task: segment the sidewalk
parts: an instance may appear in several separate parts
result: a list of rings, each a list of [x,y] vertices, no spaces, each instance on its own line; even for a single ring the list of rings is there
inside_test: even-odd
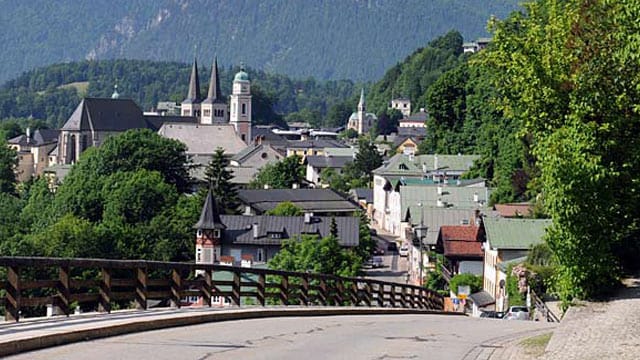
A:
[[[602,360],[609,359],[624,360],[640,359],[640,279],[628,279],[623,282],[626,286],[611,300],[604,302],[584,302],[569,308],[559,324],[555,329],[542,355],[534,356],[528,353],[528,348],[522,344],[525,339],[529,339],[538,334],[527,334],[520,337],[505,339],[495,344],[487,344],[496,348],[489,356],[476,358],[496,360],[524,360],[533,359],[556,360]]]

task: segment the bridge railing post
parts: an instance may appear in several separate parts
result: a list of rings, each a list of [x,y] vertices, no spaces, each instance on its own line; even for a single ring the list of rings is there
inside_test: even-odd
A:
[[[309,304],[309,275],[305,273],[301,277],[301,287],[300,300],[300,304],[303,305],[308,306]]]
[[[180,308],[181,306],[181,302],[182,280],[182,275],[180,270],[174,267],[171,271],[171,297],[170,299],[171,307]]]
[[[384,307],[385,305],[385,299],[384,284],[380,283],[378,283],[377,286],[377,303],[379,307]]]
[[[137,310],[147,310],[147,294],[148,289],[147,285],[148,281],[148,273],[146,267],[139,267],[135,269],[136,277],[135,301]]]
[[[289,305],[289,279],[287,275],[281,275],[281,280],[279,289],[280,291],[280,298],[282,305]]]
[[[234,268],[233,275],[232,296],[232,300],[235,305],[239,307],[241,306],[241,277],[240,270]]]
[[[58,292],[56,297],[57,301],[55,303],[59,308],[66,316],[70,316],[70,270],[68,265],[63,265],[59,267],[59,278],[58,282],[57,291]]]
[[[266,278],[265,274],[261,273],[260,273],[258,277],[257,292],[257,299],[261,306],[265,306],[265,297],[266,299],[265,288]]]
[[[16,266],[9,266],[7,269],[7,284],[6,288],[5,311],[5,320],[18,322],[20,318],[21,299],[20,276],[20,268]]]
[[[110,313],[111,311],[112,292],[111,287],[112,274],[111,269],[103,267],[101,269],[101,280],[99,286],[99,304],[98,311]]]
[[[326,279],[322,276],[319,281],[320,281],[319,286],[319,297],[320,301],[323,306],[327,306],[330,301],[330,299],[328,299],[328,295]]]
[[[201,286],[200,290],[202,295],[203,301],[203,305],[210,307],[212,306],[211,300],[212,296],[212,282],[213,284],[212,270],[207,268],[204,272],[204,280]]]

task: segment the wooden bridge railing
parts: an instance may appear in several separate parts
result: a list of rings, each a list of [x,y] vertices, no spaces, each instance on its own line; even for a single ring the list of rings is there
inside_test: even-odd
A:
[[[321,274],[292,272],[229,266],[135,260],[73,259],[28,257],[0,257],[0,284],[1,300],[6,321],[19,321],[21,316],[43,316],[46,306],[56,306],[62,314],[69,315],[73,305],[108,313],[116,307],[134,306],[139,309],[147,309],[150,300],[174,307],[192,305],[184,299],[196,299],[206,306],[212,306],[212,297],[228,298],[234,306],[254,304],[264,306],[268,305],[361,306],[414,308],[430,310],[443,310],[443,298],[435,292],[413,285],[393,283],[363,278],[347,278]]]

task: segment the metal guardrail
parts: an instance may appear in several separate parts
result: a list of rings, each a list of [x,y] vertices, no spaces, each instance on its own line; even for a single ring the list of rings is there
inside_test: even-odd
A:
[[[73,304],[77,304],[103,312],[110,312],[115,304],[132,303],[139,309],[147,309],[149,300],[167,301],[173,307],[182,307],[184,298],[195,297],[202,300],[202,306],[212,306],[212,296],[228,297],[233,305],[240,306],[249,301],[262,306],[273,304],[289,305],[354,306],[415,308],[429,310],[444,310],[443,297],[428,289],[412,285],[386,282],[372,279],[339,277],[330,275],[215,265],[137,260],[75,259],[32,257],[0,257],[0,269],[7,269],[0,281],[6,321],[19,321],[20,317],[32,313],[42,312],[47,305],[57,306],[64,315],[69,315]]]

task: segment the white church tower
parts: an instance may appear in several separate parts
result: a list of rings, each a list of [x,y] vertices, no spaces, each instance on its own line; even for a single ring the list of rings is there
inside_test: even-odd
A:
[[[233,83],[232,93],[230,96],[230,122],[234,127],[241,140],[248,144],[252,143],[251,136],[251,127],[252,119],[251,104],[252,98],[250,90],[250,83],[248,74],[244,70],[244,66],[241,66],[241,70],[235,75]]]
[[[206,99],[201,104],[201,116],[200,123],[205,124],[220,124],[227,123],[228,119],[228,114],[227,105],[222,96],[218,72],[217,56],[212,66],[211,75],[209,86],[208,95]]]

